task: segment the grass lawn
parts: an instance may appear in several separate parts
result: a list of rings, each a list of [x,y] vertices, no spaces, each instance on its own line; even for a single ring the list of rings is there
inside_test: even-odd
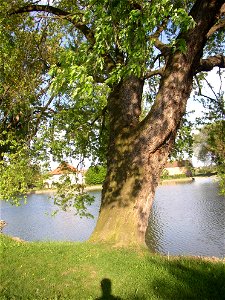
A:
[[[89,300],[94,299],[164,299],[168,300],[191,299],[208,299],[212,300],[225,299],[225,263],[221,261],[217,262],[184,257],[176,258],[169,258],[150,254],[147,250],[137,251],[130,249],[116,249],[106,245],[95,245],[87,242],[83,243],[55,242],[17,242],[1,233],[1,261],[0,266],[1,278],[0,299],[28,299],[32,300],[39,299],[72,299],[76,300],[83,299]]]

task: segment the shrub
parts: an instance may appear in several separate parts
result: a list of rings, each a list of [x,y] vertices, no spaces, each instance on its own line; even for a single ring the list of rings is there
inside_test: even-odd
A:
[[[164,169],[162,172],[161,177],[161,179],[168,179],[169,178],[169,174],[168,170]]]
[[[106,168],[103,166],[91,166],[88,170],[85,175],[85,183],[89,185],[93,185],[102,184],[104,182],[106,174]]]
[[[206,175],[204,176],[209,176],[215,174],[216,174],[216,166],[205,166],[201,167],[195,168],[195,176],[202,175],[202,176]]]

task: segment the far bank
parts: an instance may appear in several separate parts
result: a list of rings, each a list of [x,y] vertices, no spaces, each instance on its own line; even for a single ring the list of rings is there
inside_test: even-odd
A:
[[[184,178],[170,179],[165,179],[160,181],[159,185],[167,185],[191,183],[192,182],[195,180],[195,177],[188,177]],[[31,189],[30,194],[33,193],[33,194],[50,193],[55,193],[56,191],[56,189],[51,189],[45,188],[47,189],[32,190]],[[102,189],[102,185],[98,184],[100,185],[89,185],[85,186],[84,192],[85,191],[101,191]]]

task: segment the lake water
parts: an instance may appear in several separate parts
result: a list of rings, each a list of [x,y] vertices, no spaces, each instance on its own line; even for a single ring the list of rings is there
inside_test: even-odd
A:
[[[178,255],[196,255],[225,257],[225,196],[218,196],[218,187],[216,182],[209,178],[198,178],[193,183],[185,184],[169,185],[161,186],[157,189],[156,196],[149,220],[149,227],[146,236],[147,243],[151,251],[165,254]],[[4,219],[8,224],[4,229],[4,233],[29,241],[43,240],[80,241],[88,239],[94,228],[98,214],[100,202],[100,192],[92,192],[91,194],[95,195],[96,201],[89,209],[95,219],[80,218],[74,215],[74,211],[66,212],[60,211],[55,217],[50,216],[56,209],[52,200],[45,194],[33,194],[28,197],[28,203],[19,207],[12,206],[8,203],[0,201],[1,209],[1,219]]]

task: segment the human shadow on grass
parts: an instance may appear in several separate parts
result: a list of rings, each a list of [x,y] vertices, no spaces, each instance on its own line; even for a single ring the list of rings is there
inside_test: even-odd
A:
[[[117,296],[112,295],[112,284],[110,279],[106,278],[104,278],[101,282],[101,284],[102,296],[95,299],[96,300],[122,300],[122,298]],[[131,295],[127,298],[126,296],[126,299],[133,300],[146,300],[146,298],[142,296],[141,297],[136,295]]]
[[[155,279],[149,288],[154,289],[154,294],[161,299],[174,300],[174,299],[191,300],[225,300],[225,269],[224,265],[218,266],[205,262],[204,263],[200,261],[196,260],[194,264],[192,260],[191,266],[187,266],[187,262],[177,261],[166,261],[162,263],[161,267],[168,271],[171,280],[161,278],[159,279]],[[159,266],[156,262],[152,261],[151,260],[151,264],[156,263],[159,268]]]
[[[106,278],[104,278],[101,282],[102,296],[98,298],[95,299],[98,300],[123,300],[119,297],[113,296],[112,293],[112,284],[110,279]]]

